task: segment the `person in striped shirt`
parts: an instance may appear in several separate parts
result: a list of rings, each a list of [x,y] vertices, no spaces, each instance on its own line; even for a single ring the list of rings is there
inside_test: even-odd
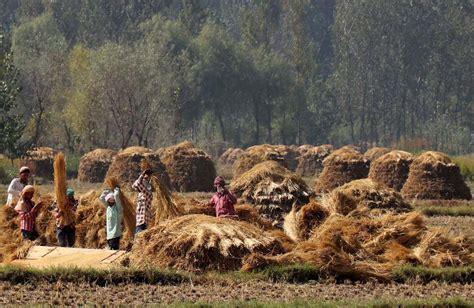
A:
[[[37,215],[39,210],[43,204],[40,200],[36,205],[32,199],[34,195],[35,191],[34,187],[30,185],[26,185],[23,189],[18,202],[15,209],[20,216],[20,227],[22,235],[24,240],[28,240],[33,241],[37,239],[39,235],[35,228],[36,220]]]
[[[136,215],[136,225],[135,234],[146,230],[151,221],[151,206],[153,198],[153,189],[150,181],[150,177],[152,174],[152,170],[148,169],[142,172],[142,173],[131,187],[139,192],[137,200]]]

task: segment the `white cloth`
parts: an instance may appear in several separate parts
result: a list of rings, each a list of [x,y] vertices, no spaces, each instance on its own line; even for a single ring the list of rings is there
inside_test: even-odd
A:
[[[11,182],[8,188],[7,206],[8,205],[16,204],[16,202],[18,202],[20,194],[25,186],[20,180],[19,178],[14,178]]]

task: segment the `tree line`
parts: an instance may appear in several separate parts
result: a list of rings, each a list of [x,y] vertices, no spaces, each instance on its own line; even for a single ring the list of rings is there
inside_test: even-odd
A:
[[[357,0],[248,0],[116,0],[5,0],[0,6],[3,37],[1,79],[10,84],[9,103],[2,101],[2,123],[18,120],[17,126],[10,125],[10,146],[17,145],[11,152],[16,154],[20,143],[30,146],[46,145],[74,152],[83,152],[97,147],[118,148],[139,145],[156,148],[189,139],[208,149],[230,145],[243,147],[261,143],[358,145],[364,148],[376,145],[396,147],[411,150],[432,149],[455,153],[473,152],[472,129],[474,125],[473,86],[473,2],[468,0]]]

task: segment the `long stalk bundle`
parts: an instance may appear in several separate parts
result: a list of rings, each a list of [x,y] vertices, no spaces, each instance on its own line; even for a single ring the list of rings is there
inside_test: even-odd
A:
[[[156,176],[152,176],[151,180],[155,191],[153,201],[153,207],[156,212],[155,219],[155,223],[157,224],[163,221],[177,217],[182,215],[181,211],[173,200],[170,192],[167,188]]]
[[[133,233],[135,229],[136,225],[136,213],[134,204],[130,200],[124,193],[121,189],[120,195],[120,199],[122,204],[123,210],[123,217],[125,226],[128,231]],[[107,177],[105,180],[106,185],[112,190],[116,187],[120,187],[120,183],[116,177]]]
[[[64,154],[61,152],[55,156],[54,163],[54,186],[57,205],[59,209],[63,213],[61,218],[64,225],[69,225],[75,221],[75,215],[70,206],[68,206],[67,189],[66,168],[66,164]]]

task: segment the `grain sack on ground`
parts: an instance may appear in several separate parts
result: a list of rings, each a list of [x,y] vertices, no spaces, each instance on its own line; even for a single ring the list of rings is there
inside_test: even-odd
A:
[[[240,148],[228,148],[219,158],[218,163],[222,165],[232,166],[242,155],[244,152],[244,150]]]
[[[267,161],[257,165],[242,175],[232,183],[231,188],[238,198],[242,198],[243,201],[252,204],[261,215],[278,223],[282,223],[283,215],[291,210],[293,204],[306,204],[309,200],[310,192],[306,184],[301,178],[278,163],[273,161]]]
[[[413,155],[407,152],[403,151],[394,150],[382,156],[371,162],[369,174],[369,178],[379,183],[396,190],[400,191],[407,180],[411,164],[413,160]]]
[[[186,215],[162,223],[138,235],[130,255],[130,265],[135,266],[149,266],[170,267],[183,270],[193,271],[216,270],[234,270],[240,268],[242,264],[242,258],[254,252],[258,252],[264,255],[270,255],[284,252],[283,245],[278,238],[267,234],[261,229],[248,223],[224,218],[217,218],[204,215]]]
[[[39,147],[32,150],[27,151],[27,153],[21,160],[20,164],[23,166],[27,166],[30,168],[32,175],[34,175],[45,179],[52,180],[53,178],[53,170],[54,156],[59,152],[48,147]]]
[[[80,160],[78,174],[78,180],[82,182],[99,183],[103,182],[113,158],[116,154],[116,152],[112,150],[108,149],[96,149],[82,156]]]
[[[472,198],[470,190],[462,178],[459,167],[444,153],[430,151],[424,153],[415,159],[411,165],[408,178],[402,190],[402,195],[407,198],[426,199],[465,199],[469,200]]]
[[[323,162],[326,157],[330,155],[333,150],[332,146],[328,145],[315,146],[317,147],[305,148],[300,152],[301,154],[298,160],[298,165],[296,169],[296,173],[301,176],[305,177],[309,177],[318,176],[322,172],[323,168]]]
[[[353,180],[365,178],[367,177],[369,169],[369,162],[359,152],[348,146],[347,146],[332,152],[323,162],[323,170],[316,182],[315,189],[316,193],[326,193]]]
[[[375,147],[368,149],[364,154],[364,158],[371,162],[375,160],[385,154],[389,153],[390,151],[390,149],[383,147]]]
[[[194,145],[190,142],[184,142],[177,145],[166,148],[161,153],[161,159],[165,165],[171,180],[172,187],[176,190],[181,192],[200,191],[212,191],[214,178],[216,177],[216,171],[213,162],[209,156],[203,151],[194,147]]]

